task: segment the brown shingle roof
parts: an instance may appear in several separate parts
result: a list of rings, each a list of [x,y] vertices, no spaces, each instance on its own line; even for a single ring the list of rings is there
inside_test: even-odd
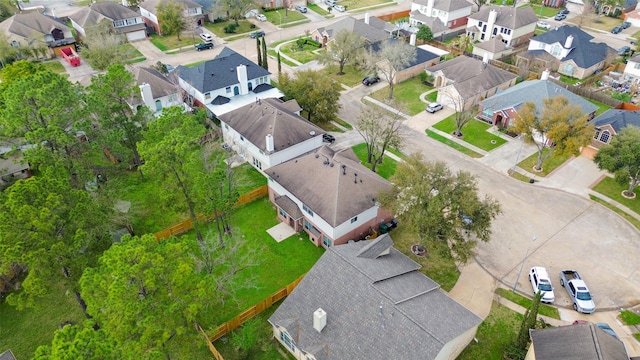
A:
[[[153,98],[156,99],[173,94],[179,93],[177,85],[170,80],[170,77],[165,76],[155,69],[148,67],[139,67],[127,66],[127,68],[134,76],[138,85],[149,84],[152,92]]]
[[[69,27],[47,16],[37,12],[33,12],[31,13],[17,14],[0,23],[0,29],[13,34],[28,38],[32,36],[34,31],[41,34],[51,34],[52,30],[59,29],[64,32],[71,31]]]

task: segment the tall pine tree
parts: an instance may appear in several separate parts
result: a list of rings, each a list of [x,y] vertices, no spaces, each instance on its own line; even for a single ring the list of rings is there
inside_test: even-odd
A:
[[[258,65],[262,66],[262,59],[261,46],[260,42],[261,42],[259,35],[257,38],[256,36],[256,41],[258,61]]]
[[[263,60],[262,67],[266,70],[268,70],[268,58],[267,54],[266,41],[264,37],[263,36],[262,45],[262,62]]]

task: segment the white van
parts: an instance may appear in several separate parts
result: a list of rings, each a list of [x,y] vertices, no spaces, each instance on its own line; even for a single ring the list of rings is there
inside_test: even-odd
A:
[[[332,6],[336,5],[336,1],[334,0],[324,0],[324,3],[329,6],[334,7]]]

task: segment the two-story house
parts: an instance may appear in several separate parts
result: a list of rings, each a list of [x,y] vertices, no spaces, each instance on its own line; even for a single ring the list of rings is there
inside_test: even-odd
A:
[[[178,75],[178,83],[184,92],[189,106],[205,106],[212,115],[219,116],[233,110],[254,102],[258,99],[275,98],[281,98],[285,95],[270,83],[271,73],[226,46],[215,58],[193,67],[178,66],[175,71]]]
[[[538,18],[531,7],[493,6],[488,6],[483,8],[478,12],[470,16],[469,15],[466,34],[475,41],[484,42],[488,42],[495,39],[506,47],[515,48],[528,42],[533,36]]]
[[[141,15],[144,21],[149,28],[153,28],[156,33],[161,34],[157,11],[159,6],[163,5],[165,6],[171,2],[176,2],[183,5],[185,18],[191,19],[192,23],[196,26],[200,26],[204,25],[204,17],[203,10],[201,5],[192,0],[146,0],[138,5],[140,10]]]
[[[133,41],[146,39],[146,35],[145,24],[140,14],[118,3],[108,1],[106,2],[94,3],[69,16],[73,27],[81,36],[86,36],[86,29],[103,21],[109,21],[113,30],[117,34],[125,34],[129,42]]]
[[[296,100],[283,101],[279,99],[269,99],[259,100],[219,116],[224,140],[235,151],[242,157],[251,162],[255,168],[264,173],[269,168],[319,148],[324,144],[322,136],[325,132],[320,128],[299,115],[301,109]]]
[[[49,56],[60,55],[60,49],[75,46],[76,41],[72,33],[72,29],[63,23],[50,17],[36,12],[17,14],[0,23],[0,32],[6,35],[10,45],[16,48],[25,47],[47,47]]]
[[[391,33],[385,29],[384,22],[376,18],[372,17],[371,18],[367,12],[364,19],[357,19],[350,16],[346,16],[335,22],[326,26],[318,28],[312,31],[311,36],[313,40],[326,46],[332,41],[337,33],[342,30],[347,30],[358,34],[363,38],[365,43],[369,45],[381,42],[392,37]]]
[[[387,223],[392,217],[388,211],[381,208],[378,199],[380,192],[390,190],[391,184],[386,180],[362,165],[355,154],[350,148],[340,151],[335,151],[326,145],[311,152],[270,168],[265,172],[268,177],[269,197],[278,209],[278,218],[296,231],[304,231],[309,235],[309,239],[317,246],[329,247],[346,243],[350,240],[364,239],[379,228],[380,224]]]
[[[417,28],[424,24],[430,28],[435,37],[439,36],[445,31],[463,26],[467,24],[468,18],[472,11],[472,3],[466,0],[416,0],[411,3],[411,9],[409,22],[413,26]]]
[[[147,106],[155,116],[160,116],[163,109],[173,106],[184,106],[182,93],[177,83],[177,77],[172,74],[166,76],[155,69],[150,67],[127,66],[127,70],[133,74],[140,89],[140,97],[132,98],[129,104],[134,109],[140,106]]]
[[[640,84],[640,53],[628,59],[624,71],[624,79],[629,81],[633,81],[638,84]]]

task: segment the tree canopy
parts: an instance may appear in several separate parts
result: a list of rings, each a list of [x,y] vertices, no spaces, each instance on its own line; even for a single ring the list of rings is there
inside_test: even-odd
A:
[[[420,25],[416,34],[416,38],[425,42],[431,41],[433,38],[433,33],[431,29],[427,25],[421,24],[423,25]]]
[[[82,324],[74,325],[68,325],[56,331],[51,345],[46,345],[38,347],[33,360],[66,360],[89,359],[114,360],[123,359],[122,355],[114,341],[110,339],[106,333],[100,329],[94,329],[95,323],[89,320]]]
[[[335,34],[334,39],[323,51],[318,58],[321,64],[332,64],[337,63],[339,68],[338,75],[344,75],[344,66],[349,63],[353,63],[362,57],[365,42],[361,35],[356,32],[345,29],[341,29]]]
[[[604,169],[614,174],[617,181],[621,184],[628,185],[625,195],[630,197],[634,195],[634,190],[640,183],[640,128],[629,126],[620,131],[620,133],[614,136],[609,145],[602,147],[596,155],[594,161],[600,169]]]
[[[121,46],[126,42],[126,36],[123,34],[117,34],[112,32],[111,24],[108,20],[104,20],[99,23],[88,27],[86,31],[86,35],[83,41],[84,47],[82,51],[82,58],[86,60],[95,70],[106,70],[110,65],[123,63],[132,56],[132,51],[130,47]]]
[[[490,240],[491,230],[491,221],[501,212],[499,203],[487,196],[481,199],[475,179],[470,173],[463,171],[453,174],[444,162],[424,163],[419,153],[408,157],[405,161],[398,163],[396,172],[390,180],[393,185],[391,190],[381,195],[380,199],[383,206],[393,212],[405,226],[416,232],[421,243],[426,246],[434,242],[443,241],[449,244],[451,255],[457,261],[464,263],[473,255],[473,249],[478,240],[486,242]]]
[[[403,137],[401,122],[404,119],[399,110],[391,114],[371,105],[363,105],[356,124],[356,129],[363,138],[367,148],[367,161],[371,166],[372,171],[376,172],[376,165],[381,164],[387,150],[391,147],[398,149],[402,143]],[[396,104],[389,104],[392,108],[396,109],[400,106]]]
[[[417,56],[417,51],[415,47],[401,41],[393,40],[385,40],[382,44],[379,52],[375,55],[373,60],[376,65],[377,71],[389,84],[389,94],[388,98],[390,101],[393,97],[393,91],[397,80],[396,77],[398,73],[408,67],[411,63],[415,61]]]
[[[249,12],[252,8],[256,7],[256,3],[252,0],[220,0],[215,2],[215,9],[214,13],[219,12],[227,13],[227,17],[234,20],[236,25],[239,25],[239,19],[242,19],[247,12]]]
[[[171,1],[166,4],[162,3],[158,6],[157,11],[158,20],[160,25],[160,31],[165,35],[176,35],[178,40],[180,40],[180,33],[187,27],[186,20],[183,15],[184,5],[175,1]]]
[[[329,77],[318,71],[312,70],[303,70],[296,73],[296,78],[292,78],[284,71],[279,77],[279,81],[282,90],[288,99],[295,99],[298,103],[307,113],[307,119],[315,123],[325,123],[331,121],[336,117],[341,106],[339,102],[341,88],[340,84],[336,82]]]

